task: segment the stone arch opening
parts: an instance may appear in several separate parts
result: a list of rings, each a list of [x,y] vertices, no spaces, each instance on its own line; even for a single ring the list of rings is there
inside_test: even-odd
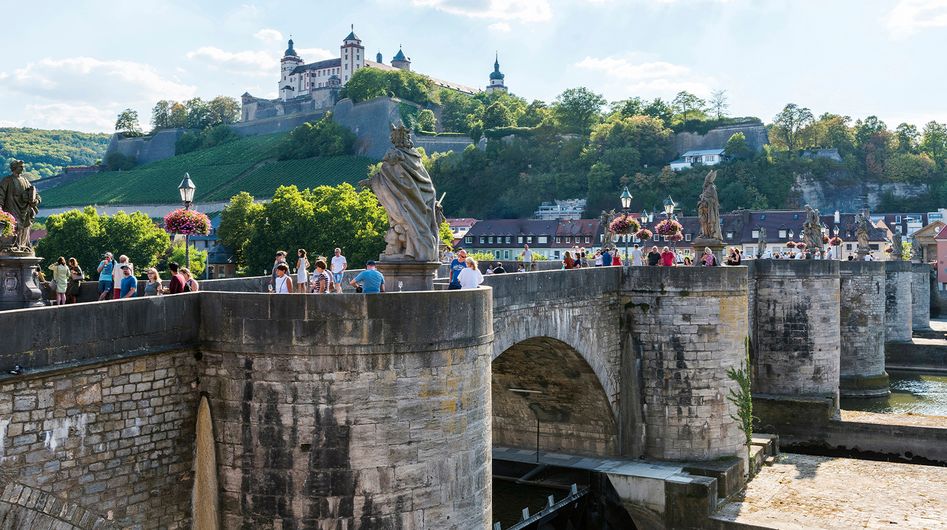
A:
[[[619,441],[617,423],[605,391],[595,372],[573,347],[561,341],[547,337],[536,337],[517,342],[492,361],[492,389],[493,441],[494,445],[535,450],[538,442],[540,451],[609,456],[618,455]]]

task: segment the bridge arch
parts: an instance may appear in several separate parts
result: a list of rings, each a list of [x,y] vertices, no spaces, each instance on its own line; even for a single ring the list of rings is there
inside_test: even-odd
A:
[[[493,443],[500,446],[533,449],[538,445],[541,451],[586,454],[602,456],[619,454],[618,418],[599,377],[581,353],[569,344],[551,337],[541,336],[521,340],[509,346],[494,358],[491,369],[492,377]]]

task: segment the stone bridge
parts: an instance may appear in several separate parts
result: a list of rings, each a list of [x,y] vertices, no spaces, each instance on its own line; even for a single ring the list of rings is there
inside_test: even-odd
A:
[[[609,475],[640,527],[674,527],[703,520],[716,506],[716,498],[734,493],[726,473],[743,475],[746,446],[727,395],[735,386],[725,372],[745,366],[750,344],[760,393],[790,400],[810,392],[837,404],[844,289],[837,264],[785,263],[746,268],[604,268],[488,276],[484,289],[374,295],[272,295],[256,292],[260,279],[206,282],[200,293],[2,312],[0,329],[12,330],[0,345],[0,370],[23,367],[20,373],[0,376],[0,521],[13,528],[49,520],[63,528],[121,527],[172,528],[190,526],[192,488],[201,508],[192,517],[227,528],[312,528],[341,523],[350,528],[488,528],[491,522],[491,445],[535,450],[537,440],[542,451],[677,464],[673,474],[647,484]],[[775,366],[779,345],[761,342],[764,323],[776,318],[791,337],[793,365]],[[759,382],[776,369],[797,371],[800,385]],[[702,467],[728,460],[736,463],[721,475]],[[854,373],[874,377],[876,358]],[[208,403],[209,421],[198,421],[200,401]],[[820,325],[837,339],[814,337]],[[903,297],[885,296],[898,309]]]

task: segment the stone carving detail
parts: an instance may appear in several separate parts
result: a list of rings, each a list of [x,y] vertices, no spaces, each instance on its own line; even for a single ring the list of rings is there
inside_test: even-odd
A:
[[[861,211],[856,217],[855,222],[857,246],[857,253],[859,257],[863,257],[868,254],[870,250],[869,245],[869,234],[870,226],[867,213],[866,211]]]
[[[722,241],[722,235],[720,221],[719,200],[715,184],[716,171],[712,170],[706,175],[703,186],[703,190],[699,198],[698,205],[698,214],[701,232],[698,239]]]
[[[0,183],[0,201],[2,201],[2,209],[12,215],[16,221],[16,227],[13,239],[7,239],[0,244],[0,251],[8,253],[33,255],[33,251],[30,242],[30,229],[36,216],[41,199],[35,187],[22,174],[25,164],[20,160],[13,160],[10,164],[11,174],[4,177]]]
[[[420,154],[414,147],[409,130],[401,124],[391,128],[391,140],[393,145],[384,156],[380,171],[361,183],[371,188],[386,211],[389,219],[390,227],[385,239],[387,245],[381,257],[381,261],[402,261],[433,262],[438,260],[438,239],[439,225],[444,219],[440,202],[437,198],[432,180],[422,163]]]
[[[806,213],[806,220],[803,226],[803,242],[806,243],[808,249],[814,250],[823,248],[823,238],[822,227],[819,210],[814,209],[807,204],[805,207]]]

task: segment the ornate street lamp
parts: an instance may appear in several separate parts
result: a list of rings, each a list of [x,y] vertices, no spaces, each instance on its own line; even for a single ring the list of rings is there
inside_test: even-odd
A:
[[[669,220],[675,209],[676,204],[669,195],[664,201],[663,206],[664,204],[664,212]]]
[[[184,204],[186,210],[188,210],[193,202],[196,187],[190,177],[189,173],[185,173],[184,179],[181,182],[178,189],[180,194],[181,199]],[[189,253],[189,234],[185,234],[185,259],[186,267],[190,268]]]
[[[625,186],[620,196],[620,200],[622,205],[623,210],[628,210],[630,207],[631,201],[633,197],[629,190],[627,186]]]

